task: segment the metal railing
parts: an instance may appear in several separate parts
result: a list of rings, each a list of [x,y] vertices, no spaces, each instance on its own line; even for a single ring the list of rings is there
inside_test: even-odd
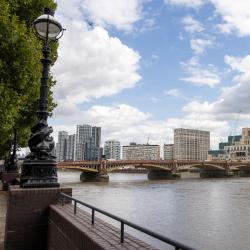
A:
[[[120,242],[124,244],[124,225],[126,225],[137,230],[155,238],[168,244],[172,246],[177,250],[193,250],[195,249],[188,246],[171,239],[147,229],[121,218],[103,210],[95,207],[91,205],[76,199],[64,193],[61,193],[62,198],[61,203],[62,201],[62,205],[64,205],[66,200],[68,200],[73,201],[74,205],[74,214],[78,213],[77,212],[77,203],[82,205],[91,209],[92,213],[91,214],[91,221],[92,225],[94,225],[95,219],[95,211],[96,211],[113,219],[121,223],[120,234]]]

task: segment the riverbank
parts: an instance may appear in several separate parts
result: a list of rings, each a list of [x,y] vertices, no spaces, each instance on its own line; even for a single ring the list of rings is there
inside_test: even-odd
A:
[[[4,242],[5,226],[6,215],[7,201],[7,192],[1,191],[0,192],[0,250],[3,250],[4,248]]]

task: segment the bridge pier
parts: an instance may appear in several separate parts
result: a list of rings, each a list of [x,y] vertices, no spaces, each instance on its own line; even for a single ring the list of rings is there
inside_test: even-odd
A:
[[[239,170],[237,173],[238,176],[241,177],[250,177],[250,170]]]
[[[201,169],[200,174],[200,178],[223,178],[231,176],[229,175],[227,170],[213,170]]]
[[[180,175],[176,174],[174,174],[170,171],[158,170],[150,170],[148,174],[148,179],[151,180],[167,180],[180,179]]]
[[[102,171],[98,172],[82,172],[80,176],[80,180],[83,182],[107,182],[109,181],[109,177],[107,173],[107,171]]]

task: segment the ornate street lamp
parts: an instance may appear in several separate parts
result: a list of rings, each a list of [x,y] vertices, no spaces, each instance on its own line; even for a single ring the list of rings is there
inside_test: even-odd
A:
[[[52,151],[55,145],[53,137],[49,135],[53,132],[53,128],[48,126],[47,119],[49,114],[48,109],[48,85],[49,71],[51,63],[50,54],[51,51],[50,46],[50,41],[57,41],[63,34],[64,30],[59,22],[54,17],[54,11],[48,8],[44,8],[44,14],[39,17],[35,20],[33,25],[36,35],[44,41],[43,53],[43,57],[41,60],[43,66],[40,90],[39,109],[37,113],[38,123],[30,129],[32,133],[28,142],[31,153],[26,157],[23,163],[20,182],[21,187],[26,188],[49,187],[58,187],[59,185],[57,178],[57,167],[56,156],[53,155]]]

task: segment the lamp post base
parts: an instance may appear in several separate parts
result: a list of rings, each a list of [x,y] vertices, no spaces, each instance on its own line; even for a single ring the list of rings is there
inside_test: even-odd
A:
[[[54,160],[30,160],[26,159],[23,163],[22,168],[22,172],[20,180],[20,186],[23,188],[50,188],[59,187],[60,185],[57,180],[57,162]]]

